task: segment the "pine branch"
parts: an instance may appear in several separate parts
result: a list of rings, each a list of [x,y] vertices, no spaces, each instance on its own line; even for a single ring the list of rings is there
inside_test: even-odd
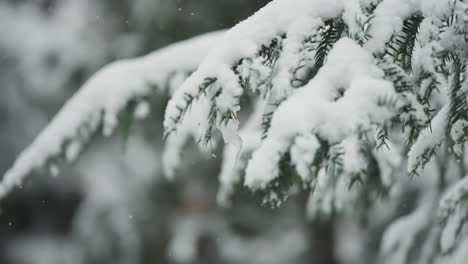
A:
[[[271,41],[269,45],[262,45],[257,54],[255,58],[244,58],[239,61],[236,66],[233,67],[233,71],[239,76],[239,83],[246,92],[251,90],[258,93],[262,90],[262,96],[266,97],[268,93],[272,87],[271,83],[274,75],[274,69],[281,53],[282,49],[282,40],[287,36],[278,36]],[[264,76],[258,68],[257,70],[253,64],[255,59],[260,59],[262,65],[267,66],[269,70],[269,75]],[[245,63],[247,63],[247,69],[243,69]],[[246,77],[243,71],[248,70]],[[253,74],[256,78],[251,77]]]
[[[318,34],[314,34],[304,40],[303,46],[311,46],[308,49],[309,52],[315,52],[314,64],[302,78],[297,78],[297,72],[305,67],[302,63],[293,71],[294,77],[291,81],[291,85],[294,87],[299,87],[304,85],[313,79],[325,62],[328,53],[336,42],[340,39],[346,30],[347,26],[341,19],[339,20],[330,19],[324,22],[325,26],[319,30]],[[263,140],[267,136],[273,114],[273,112],[269,112],[264,115],[262,120],[263,136],[262,134]],[[275,106],[279,105],[282,102],[275,102]],[[318,44],[317,42],[317,37],[321,38]]]
[[[408,73],[400,66],[393,62],[390,62],[388,58],[384,57],[378,61],[378,66],[384,71],[385,79],[392,82],[396,91],[400,97],[400,99],[403,103],[399,109],[399,115],[392,121],[396,124],[401,125],[403,133],[406,130],[407,144],[411,145],[415,142],[421,131],[423,129],[427,126],[431,118],[431,112],[428,107],[423,104],[414,94],[415,89],[415,84]],[[426,119],[420,119],[423,115]]]
[[[275,38],[271,41],[270,45],[267,46],[263,45],[262,46],[258,54],[258,56],[263,58],[264,64],[273,68],[279,57],[281,53],[282,47],[282,40],[287,37],[284,35],[279,37]]]
[[[271,112],[264,114],[262,117],[262,140],[266,138],[268,134],[268,132],[270,128],[272,120],[274,113],[275,112]],[[275,105],[275,109],[277,106],[279,105]]]
[[[300,60],[298,66],[294,69],[292,71],[293,78],[291,80],[291,87],[298,88],[304,86],[311,79],[307,76],[299,76],[299,72],[310,71],[310,69],[307,69],[311,66],[309,64],[315,63],[316,58],[312,59],[312,54],[310,59],[306,56]],[[324,38],[322,29],[321,29],[314,32],[309,36],[303,40],[302,45],[301,52],[312,53],[317,52],[319,47],[323,44],[323,38]]]
[[[306,190],[311,188],[311,183],[315,181],[317,177],[317,174],[322,167],[325,167],[330,170],[335,169],[342,165],[341,157],[343,153],[338,151],[335,155],[331,155],[330,146],[327,142],[319,139],[321,146],[314,155],[314,159],[309,169],[312,174],[311,181],[309,182],[302,179],[297,172],[295,167],[291,162],[291,155],[289,151],[282,157],[279,163],[279,177],[270,182],[267,187],[259,191],[258,192],[264,205],[268,205],[273,208],[279,207],[284,201],[286,201],[293,191]]]
[[[194,96],[188,93],[184,93],[184,98],[183,98],[186,103],[185,107],[176,106],[178,113],[175,117],[171,117],[172,120],[174,124],[180,124],[183,119],[185,115],[190,109],[194,101],[195,101],[202,96],[206,96],[207,95],[207,91],[216,83],[217,79],[218,78],[205,78],[204,82],[198,87],[198,91],[196,96]],[[176,128],[174,127],[170,129],[169,129],[164,132],[164,139],[167,139],[168,136],[175,132]]]
[[[302,189],[303,186],[302,181],[298,174],[296,172],[294,167],[291,163],[291,158],[289,153],[287,153],[280,159],[279,166],[280,172],[278,177],[269,183],[267,187],[257,192],[257,194],[260,198],[262,202],[262,205],[267,205],[272,208],[276,208],[282,205],[289,197],[293,188],[298,187]]]
[[[324,22],[325,26],[323,29],[322,39],[317,49],[315,57],[315,61],[314,65],[308,74],[306,79],[307,81],[313,79],[320,69],[324,64],[329,52],[333,46],[342,36],[346,32],[347,28],[346,24],[341,20],[330,19]]]
[[[318,30],[313,32],[307,37],[303,40],[301,44],[302,46],[299,53],[305,53],[304,56],[299,62],[295,68],[290,70],[292,75],[290,82],[290,86],[294,88],[298,88],[303,86],[307,84],[310,79],[306,76],[302,76],[304,72],[310,71],[309,66],[315,61],[312,57],[312,54],[309,59],[305,54],[310,54],[316,52],[318,48],[323,41],[323,32],[320,31],[322,30]],[[266,139],[269,130],[274,112],[274,110],[264,114],[262,117],[262,139]],[[269,102],[270,106],[275,109],[280,105],[282,101],[277,102]]]
[[[466,92],[467,90],[466,83],[466,72],[465,65],[463,65],[458,57],[455,57],[452,63],[452,69],[449,105],[449,133],[451,134],[452,144],[452,148],[455,155],[459,157],[463,156],[465,144],[468,136],[468,103],[466,98],[467,96]],[[465,71],[465,75],[461,73]]]
[[[387,143],[388,139],[389,141],[388,127],[385,125],[380,125],[378,126],[377,127],[377,150],[379,150],[386,146],[387,149],[391,149],[390,148]]]
[[[394,35],[391,40],[387,46],[387,54],[394,58],[395,62],[396,62],[407,72],[412,72],[412,56],[415,45],[417,38],[419,27],[423,19],[423,16],[418,14],[409,18],[404,21],[402,30],[399,35]]]
[[[462,89],[462,65],[460,59],[454,56],[452,64],[452,71],[450,93],[449,121],[449,126],[453,126],[457,121],[462,120],[468,120],[468,106],[466,98],[466,93]]]

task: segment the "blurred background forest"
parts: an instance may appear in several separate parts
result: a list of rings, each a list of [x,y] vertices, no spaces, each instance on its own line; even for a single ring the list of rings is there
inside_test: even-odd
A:
[[[254,263],[259,264],[310,263],[312,255],[318,263],[329,263],[334,257],[327,255],[326,246],[334,243],[329,225],[315,226],[315,232],[311,232],[311,225],[305,221],[303,197],[291,200],[279,209],[273,210],[261,206],[252,194],[246,191],[238,190],[231,207],[223,208],[216,205],[217,177],[220,160],[214,155],[207,159],[197,153],[196,148],[190,148],[184,155],[185,164],[174,181],[168,181],[162,176],[160,155],[162,148],[162,118],[167,98],[154,98],[149,122],[133,125],[130,136],[126,139],[125,131],[110,138],[97,138],[81,159],[54,178],[47,172],[39,172],[0,204],[0,264],[51,264],[84,263],[88,264],[189,263]],[[266,4],[266,0],[0,0],[0,173],[5,172],[22,149],[26,147],[65,102],[91,74],[107,63],[120,59],[142,55],[174,42],[205,32],[231,27]],[[346,263],[360,263],[360,243],[354,243],[353,227],[345,227],[340,237],[350,237],[336,242],[335,258],[346,258]]]

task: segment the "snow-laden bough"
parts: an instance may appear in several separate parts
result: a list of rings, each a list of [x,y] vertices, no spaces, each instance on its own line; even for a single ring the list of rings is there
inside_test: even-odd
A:
[[[167,86],[180,74],[187,75],[196,69],[198,65],[215,43],[220,39],[224,32],[208,33],[161,49],[143,57],[119,61],[109,64],[91,77],[80,89],[63,107],[50,123],[38,136],[31,145],[20,154],[14,164],[5,174],[0,185],[0,197],[4,197],[16,186],[21,185],[23,179],[37,169],[49,166],[52,173],[58,170],[53,161],[64,155],[67,162],[73,162],[94,133],[101,129],[103,134],[107,136],[111,135],[118,124],[118,115],[132,102],[136,102],[133,112],[135,119],[144,118],[149,113],[148,104],[145,100],[154,93],[164,93],[166,89],[175,89]]]

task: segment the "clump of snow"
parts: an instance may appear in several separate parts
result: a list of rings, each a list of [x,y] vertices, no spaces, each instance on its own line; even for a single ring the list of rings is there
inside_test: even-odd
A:
[[[452,127],[450,131],[450,135],[454,143],[452,149],[457,156],[460,157],[463,155],[464,148],[464,144],[465,130],[466,130],[468,126],[468,122],[465,120],[459,120],[452,125]]]
[[[296,170],[301,178],[306,182],[310,181],[312,177],[312,172],[316,171],[319,168],[313,168],[313,162],[317,157],[317,153],[321,147],[321,143],[319,141],[316,136],[308,134],[304,135],[296,138],[294,143],[291,148],[291,158],[293,165],[295,165]]]
[[[374,16],[369,30],[369,34],[371,37],[365,45],[366,49],[374,53],[384,53],[385,45],[395,33],[399,32],[403,26],[403,21],[417,10],[414,2],[418,2],[419,0],[414,1],[400,0],[384,0],[379,4],[374,12]]]
[[[362,173],[366,171],[368,166],[367,162],[362,153],[362,149],[363,142],[358,137],[354,135],[343,140],[342,144],[344,153],[342,158],[343,162],[343,170],[347,173],[351,175],[357,175]]]
[[[140,102],[136,107],[133,114],[135,119],[139,120],[147,118],[150,112],[150,105],[148,102],[142,101],[144,102]]]

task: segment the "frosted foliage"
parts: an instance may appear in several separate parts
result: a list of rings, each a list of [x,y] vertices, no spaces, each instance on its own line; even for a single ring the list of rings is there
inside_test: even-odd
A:
[[[215,104],[216,110],[224,114],[228,112],[237,113],[239,109],[238,104],[238,99],[242,94],[242,89],[229,65],[235,64],[239,60],[243,58],[253,57],[257,51],[257,47],[270,41],[272,37],[280,34],[286,32],[294,21],[296,17],[316,16],[331,17],[340,13],[342,4],[341,1],[336,0],[332,1],[315,1],[313,2],[301,0],[289,1],[280,0],[274,1],[256,13],[257,14],[240,23],[226,34],[222,42],[218,47],[211,51],[209,56],[203,61],[197,71],[191,76],[186,81],[176,93],[170,102],[166,111],[166,117],[164,123],[165,130],[169,133],[177,129],[177,125],[186,108],[190,105],[190,101],[184,100],[189,96],[197,99],[206,88],[202,85],[205,79],[209,78],[217,80],[223,86]],[[210,94],[217,93],[211,89]],[[221,119],[216,121],[221,124]]]
[[[289,1],[283,0],[276,0],[271,3],[261,10],[254,16],[242,22],[229,31],[220,47],[213,50],[196,72],[182,86],[171,101],[166,111],[166,117],[164,125],[168,133],[177,129],[177,123],[190,103],[185,99],[187,94],[196,99],[206,87],[202,85],[206,78],[211,78],[219,81],[224,86],[219,96],[225,100],[215,105],[222,114],[231,111],[235,114],[238,110],[238,98],[242,92],[235,78],[231,78],[232,71],[229,67],[241,59],[253,57],[257,51],[257,47],[268,43],[273,36],[291,33],[293,42],[298,24],[315,26],[315,23],[299,23],[311,17],[319,17],[323,19],[335,17],[345,10],[345,14],[354,14],[360,5],[358,0],[344,1],[335,0],[331,1],[316,0],[311,2],[302,0]],[[397,30],[401,28],[403,19],[416,11],[421,10],[430,15],[436,9],[430,9],[431,5],[426,1],[386,0],[377,7],[373,21],[376,26],[372,26],[369,33],[374,37],[366,44],[366,48],[373,52],[377,52],[384,48],[385,44]],[[448,3],[441,5],[436,4],[437,8],[444,7],[448,10]],[[224,79],[233,81],[231,82],[223,82]],[[268,22],[276,21],[272,24]],[[219,123],[219,127],[224,126]]]
[[[352,1],[286,1],[277,0],[233,28],[225,36],[221,46],[215,48],[201,64],[198,70],[185,81],[169,103],[164,124],[167,134],[175,133],[181,126],[186,109],[206,96],[214,99],[208,102],[211,119],[208,134],[215,128],[219,129],[226,141],[236,141],[237,115],[241,108],[240,97],[249,91],[261,94],[266,102],[262,124],[264,138],[255,149],[246,148],[245,152],[253,152],[245,171],[244,184],[251,189],[265,191],[270,198],[277,200],[280,193],[267,191],[278,187],[285,177],[294,177],[283,170],[285,157],[304,184],[312,190],[308,205],[310,216],[321,214],[329,215],[351,204],[359,204],[362,195],[369,195],[371,190],[360,192],[350,188],[356,181],[364,184],[365,188],[381,187],[395,196],[408,191],[408,187],[396,183],[400,178],[394,175],[406,163],[410,175],[428,174],[425,166],[433,167],[442,160],[434,157],[443,151],[442,147],[449,147],[460,157],[463,152],[466,119],[454,115],[453,111],[464,103],[451,100],[466,100],[453,89],[462,81],[460,91],[465,92],[463,77],[448,76],[457,72],[457,58],[462,64],[466,59],[464,29],[466,25],[466,4],[462,1],[410,0]],[[397,239],[406,233],[420,236],[434,225],[434,205],[440,193],[432,184],[428,190],[430,203],[421,202],[413,212],[393,225],[386,233],[383,254],[402,264],[412,257],[415,239]],[[238,182],[245,161],[237,162],[236,148],[227,146],[221,182]],[[443,244],[454,244],[453,234],[458,233],[462,217],[448,220],[448,227],[442,233]],[[426,237],[428,244],[421,252],[421,259],[429,259],[431,247],[439,237],[432,229]],[[458,202],[466,193],[463,189],[460,195],[443,199],[442,208]],[[395,137],[396,130],[391,127],[400,121],[404,135]],[[322,44],[334,32],[338,34],[336,43]],[[448,131],[456,144],[452,146],[446,145]],[[436,169],[454,171],[453,166],[449,164]],[[344,33],[332,27],[344,23]],[[242,129],[239,138],[251,142]],[[234,172],[232,177],[226,177],[226,166]],[[331,163],[339,163],[336,171],[332,174]],[[319,58],[327,52],[322,66]],[[312,69],[318,65],[320,69],[315,74]],[[411,30],[415,30],[415,38],[411,39]],[[271,53],[265,60],[265,49]],[[331,148],[338,152],[331,154]]]
[[[55,175],[59,170],[51,161],[63,154],[69,163],[77,159],[93,133],[100,129],[104,135],[111,135],[120,123],[119,114],[129,107],[133,119],[145,119],[151,112],[149,98],[154,92],[170,94],[171,98],[165,112],[164,125],[166,144],[161,163],[166,176],[173,179],[184,162],[182,154],[185,146],[192,140],[200,144],[199,150],[207,154],[219,146],[219,131],[226,145],[223,151],[219,182],[218,203],[228,206],[237,187],[242,185],[263,196],[263,200],[278,206],[293,194],[303,191],[310,193],[306,207],[309,218],[346,216],[365,221],[369,226],[368,235],[383,234],[378,263],[460,263],[466,243],[464,226],[467,216],[466,206],[468,193],[467,167],[468,157],[464,152],[468,130],[468,82],[466,77],[468,6],[464,0],[273,0],[255,14],[224,33],[213,33],[171,46],[144,57],[113,63],[94,75],[68,103],[31,146],[22,153],[12,169],[7,172],[0,189],[1,198],[33,170],[45,166]],[[192,243],[205,227],[202,220],[183,227],[185,238],[175,239],[171,247],[176,261],[188,261],[196,253]],[[110,191],[109,197],[117,196],[120,185]],[[384,232],[382,225],[391,224]]]

